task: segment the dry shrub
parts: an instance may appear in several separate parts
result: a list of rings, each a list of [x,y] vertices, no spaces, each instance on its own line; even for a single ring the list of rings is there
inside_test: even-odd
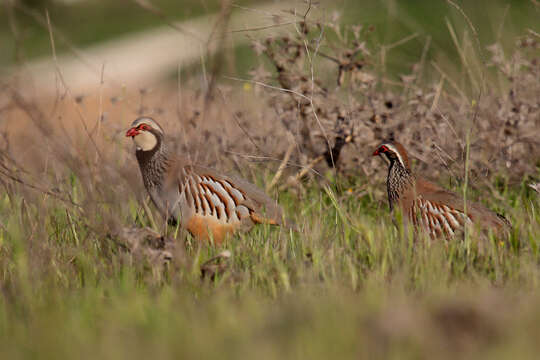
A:
[[[540,153],[540,98],[538,40],[529,35],[518,39],[510,55],[506,55],[498,43],[481,52],[489,55],[489,60],[480,64],[483,72],[474,76],[483,82],[476,92],[457,86],[455,78],[449,78],[437,63],[432,64],[437,71],[433,83],[426,80],[429,69],[421,55],[409,74],[400,75],[397,81],[386,76],[380,54],[385,47],[369,46],[372,28],[346,27],[305,21],[299,23],[296,31],[287,36],[256,41],[253,46],[256,52],[269,60],[269,66],[261,67],[252,73],[257,83],[275,86],[281,90],[264,88],[269,98],[267,102],[273,109],[287,131],[293,135],[300,152],[294,159],[305,165],[314,159],[327,159],[326,163],[346,175],[361,174],[370,179],[382,179],[371,175],[386,169],[370,155],[377,143],[392,138],[403,143],[417,163],[416,170],[433,177],[450,176],[459,180],[463,179],[468,139],[470,144],[470,176],[474,179],[485,179],[488,175],[501,174],[518,181],[524,176],[535,172]],[[474,82],[467,78],[464,82]]]

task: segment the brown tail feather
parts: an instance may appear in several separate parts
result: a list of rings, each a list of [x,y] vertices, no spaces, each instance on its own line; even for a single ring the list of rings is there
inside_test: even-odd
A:
[[[279,221],[271,218],[267,218],[258,214],[254,212],[253,211],[250,215],[250,216],[253,222],[257,224],[264,224],[275,225],[283,227],[287,229],[290,229],[296,232],[300,232],[297,227],[295,223],[290,220],[288,220],[284,222],[280,220]]]
[[[280,222],[279,222],[274,219],[264,217],[254,212],[251,212],[250,216],[254,223],[261,224],[280,225],[281,225]]]

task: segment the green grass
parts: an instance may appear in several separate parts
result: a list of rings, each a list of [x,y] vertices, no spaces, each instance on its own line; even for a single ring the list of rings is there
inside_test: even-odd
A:
[[[359,200],[345,191],[325,189],[312,185],[302,201],[287,193],[280,194],[280,202],[302,230],[298,234],[262,225],[249,233],[237,236],[222,246],[187,246],[186,260],[173,262],[163,269],[136,262],[101,231],[90,230],[85,223],[104,221],[113,213],[126,225],[148,221],[138,216],[135,198],[125,205],[104,206],[88,219],[46,198],[33,205],[16,196],[2,198],[0,210],[4,229],[0,231],[0,358],[23,358],[204,358],[381,358],[477,357],[488,358],[531,357],[538,349],[535,333],[540,313],[534,304],[540,297],[538,278],[540,219],[538,197],[524,186],[508,189],[499,203],[512,204],[505,209],[516,226],[511,240],[486,242],[481,250],[478,241],[433,242],[400,237],[398,229],[393,225],[386,204],[374,199],[373,188]],[[227,271],[213,280],[201,279],[199,265],[224,249],[233,252]],[[76,180],[72,185],[79,193],[78,201],[84,201],[85,193]],[[363,183],[363,179],[351,179],[353,188]]]

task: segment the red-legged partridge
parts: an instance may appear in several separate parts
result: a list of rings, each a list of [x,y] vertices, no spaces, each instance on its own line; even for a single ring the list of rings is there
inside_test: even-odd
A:
[[[388,141],[381,144],[372,155],[384,155],[389,161],[389,167],[387,179],[387,188],[390,210],[394,209],[396,205],[400,207],[404,218],[404,223],[412,222],[416,228],[421,228],[428,233],[431,238],[435,238],[443,236],[448,238],[463,231],[465,226],[479,227],[485,230],[490,229],[496,233],[504,232],[510,229],[511,225],[507,219],[480,204],[467,201],[465,205],[462,197],[422,178],[414,175],[411,171],[406,150],[400,143],[393,141]]]
[[[155,205],[166,219],[174,222],[179,221],[181,227],[185,228],[198,240],[207,240],[211,238],[217,243],[221,243],[227,235],[237,230],[248,230],[255,224],[262,223],[281,225],[282,211],[278,204],[254,185],[244,180],[220,174],[211,169],[193,164],[185,158],[171,153],[164,138],[164,131],[156,121],[148,117],[142,117],[135,120],[125,135],[132,138],[136,146],[136,154],[145,187]]]

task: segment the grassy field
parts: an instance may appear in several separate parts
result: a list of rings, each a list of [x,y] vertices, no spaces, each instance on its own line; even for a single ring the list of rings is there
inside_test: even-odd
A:
[[[528,184],[540,181],[540,72],[538,32],[525,14],[516,34],[510,28],[494,47],[491,35],[479,30],[477,37],[458,11],[470,14],[478,30],[486,23],[497,24],[502,7],[494,6],[494,13],[478,21],[479,8],[461,7],[440,23],[403,46],[392,44],[410,35],[411,18],[406,17],[385,35],[365,25],[361,29],[349,27],[352,10],[334,23],[311,18],[286,36],[253,40],[252,48],[242,47],[237,71],[246,76],[240,81],[217,76],[231,74],[210,63],[188,69],[192,75],[148,89],[125,89],[113,94],[99,89],[84,96],[75,96],[58,84],[55,98],[25,98],[14,83],[1,83],[0,101],[0,359],[102,358],[107,359],[188,358],[326,359],[330,358],[393,359],[536,359],[539,351],[540,315],[540,196]],[[187,234],[165,225],[147,201],[130,140],[124,136],[128,124],[141,113],[159,119],[179,151],[200,163],[240,174],[263,188],[283,206],[285,215],[297,224],[298,232],[262,225],[221,245],[198,244]],[[371,155],[380,141],[393,135],[408,147],[415,171],[504,215],[514,224],[509,238],[475,238],[433,241],[406,233],[395,224],[387,206],[385,179],[388,165]],[[518,13],[532,4],[514,1],[508,11],[508,22],[515,25]],[[399,16],[405,2],[385,2],[385,12]],[[362,15],[384,11],[375,5]],[[422,9],[425,22],[435,23]],[[281,163],[287,165],[283,173],[277,171]]]
[[[164,267],[129,257],[103,229],[91,230],[84,224],[113,215],[126,225],[141,222],[134,198],[122,205],[117,203],[99,206],[90,219],[42,197],[40,202],[31,205],[16,195],[4,195],[2,202],[1,258],[0,353],[3,358],[149,358],[299,358],[496,358],[535,358],[538,351],[539,289],[540,232],[539,197],[525,186],[508,189],[500,201],[510,204],[508,215],[517,225],[510,241],[491,241],[478,250],[477,239],[445,243],[403,238],[392,224],[386,205],[376,201],[370,192],[360,198],[349,193],[312,186],[302,201],[285,192],[280,194],[280,202],[302,230],[297,234],[274,228],[260,227],[219,247],[190,245],[175,252],[173,260]],[[225,249],[231,251],[232,257],[224,262],[227,270],[213,279],[201,278],[201,265]],[[75,184],[71,190],[78,201],[85,201],[83,196]],[[356,179],[356,187],[364,182]]]

